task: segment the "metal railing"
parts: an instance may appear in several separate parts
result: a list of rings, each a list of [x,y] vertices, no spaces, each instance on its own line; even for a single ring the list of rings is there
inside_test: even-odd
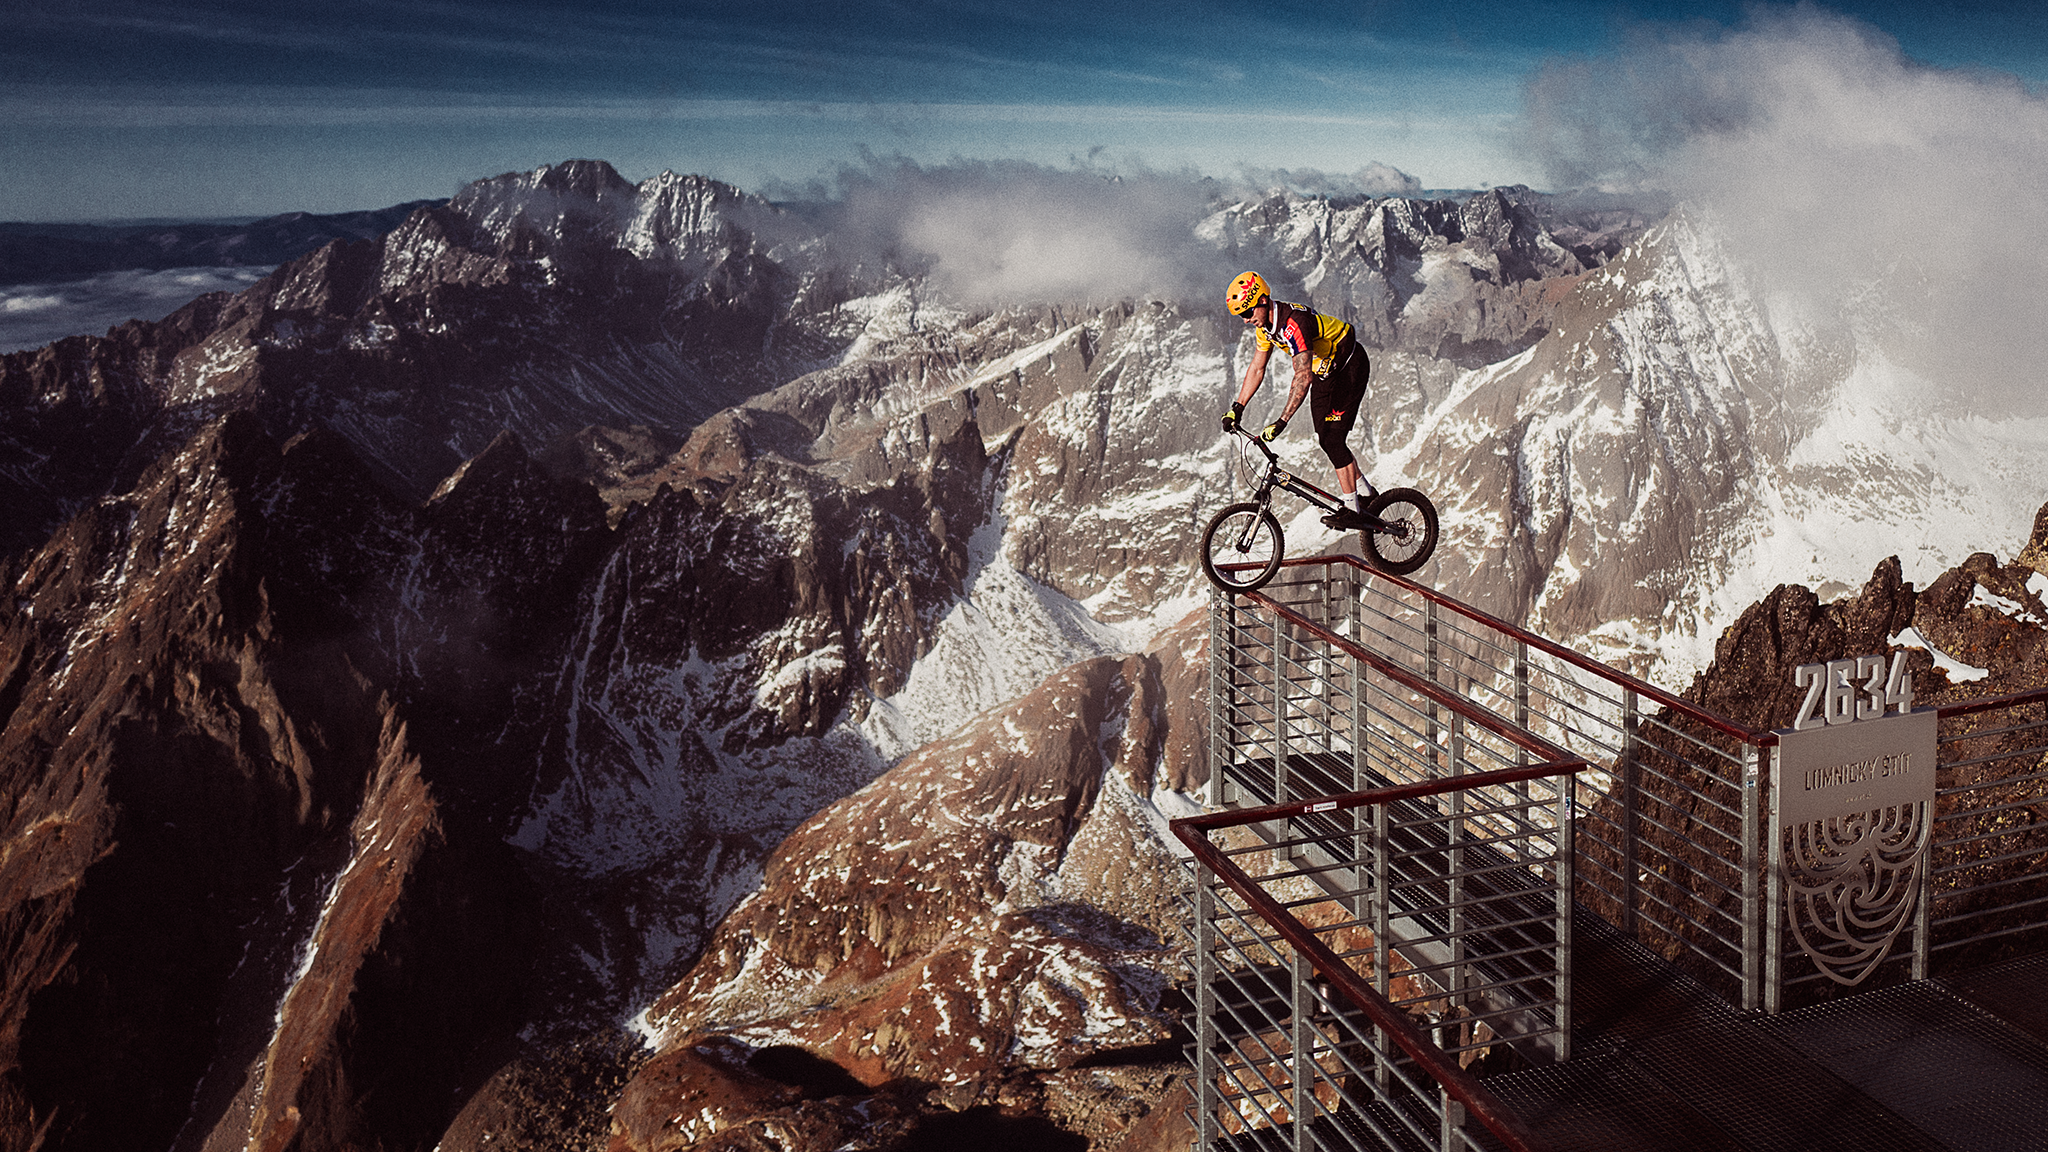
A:
[[[2048,944],[2048,687],[2028,692],[1941,707],[1940,764],[1924,925],[1930,965],[1943,960],[1958,964],[1989,959],[1998,946],[2009,951]]]
[[[1565,756],[1594,763],[1579,786],[1577,894],[1582,903],[1753,1008],[1761,1005],[1761,770],[1775,735],[1734,723],[1656,687],[1417,584],[1370,570],[1352,556],[1290,561],[1261,594],[1216,601],[1212,630],[1211,805],[1257,803],[1437,777],[1447,740],[1481,730],[1472,717],[1485,716],[1494,730],[1526,733]],[[1388,739],[1407,738],[1437,756],[1392,755],[1373,762],[1379,771],[1346,783],[1319,778],[1289,762],[1266,783],[1272,744],[1321,748],[1341,725],[1324,701],[1345,699],[1348,672],[1337,658],[1336,641],[1362,646],[1375,658],[1362,674],[1368,699],[1389,668],[1398,668],[1441,694],[1407,715],[1387,717]],[[1290,625],[1273,640],[1257,624],[1277,610]],[[1527,751],[1493,753],[1497,763],[1528,763]],[[1286,666],[1283,689],[1276,695],[1274,666]]]
[[[1509,1149],[1532,1149],[1526,1129],[1464,1069],[1463,1060],[1503,1042],[1568,1054],[1571,829],[1568,779],[1583,762],[1503,769],[1437,781],[1182,820],[1173,829],[1194,855],[1197,1113],[1203,1147],[1478,1149],[1465,1124],[1470,1116]]]
[[[1290,561],[1262,592],[1212,601],[1210,807],[1286,807],[1450,782],[1429,811],[1453,825],[1458,782],[1542,764],[1585,766],[1577,775],[1533,776],[1511,800],[1477,801],[1503,845],[1563,827],[1573,836],[1569,859],[1545,875],[1567,877],[1576,900],[1746,1009],[1774,1012],[1824,992],[1830,977],[1783,938],[1788,907],[1773,874],[1770,780],[1779,734],[1751,728],[1407,580],[1373,571],[1351,556]],[[2048,688],[1939,708],[1939,784],[1916,915],[1871,986],[2048,942]],[[1398,914],[1402,899],[1423,907],[1425,886],[1458,904],[1442,875],[1403,894],[1400,868],[1438,863],[1458,874],[1478,856],[1451,857],[1447,842],[1415,840],[1407,864],[1354,815],[1350,825],[1268,814],[1237,825],[1230,850],[1267,863],[1242,873],[1253,888],[1313,881],[1321,894],[1292,897],[1351,909],[1349,927],[1404,958],[1374,956],[1361,971],[1383,984],[1401,962],[1418,971],[1415,1004],[1450,1005],[1451,968],[1476,948],[1511,947],[1468,933],[1454,946],[1450,921]],[[1292,1012],[1300,993],[1291,982],[1283,990],[1289,1013],[1264,1025],[1307,1019],[1330,1035],[1322,1000],[1345,987],[1317,969],[1220,866],[1198,889],[1213,906],[1213,962],[1234,972],[1319,972],[1308,1016]],[[1234,1113],[1252,1131],[1300,1113],[1321,1124],[1335,1112],[1261,1105],[1285,1097],[1248,1062],[1218,1083],[1236,1084]],[[1401,1060],[1374,1049],[1310,1040],[1318,1067],[1394,1069]],[[1567,1057],[1569,1028],[1546,1054],[1537,1028],[1516,1032],[1493,1022],[1487,1028],[1538,1058]],[[1334,808],[1334,812],[1384,812],[1389,831],[1420,814],[1415,799]],[[1555,1010],[1569,1007],[1569,917],[1558,932]],[[1410,1115],[1427,1091],[1414,1087],[1380,1109]],[[1513,1008],[1474,993],[1457,1011],[1512,1013]],[[1334,1099],[1356,1102],[1304,1069],[1293,1069]],[[1384,923],[1364,919],[1372,898],[1390,910]],[[1391,870],[1378,889],[1368,874],[1384,860]],[[1409,1066],[1434,1073],[1436,1066],[1408,1052]],[[1472,1040],[1432,1047],[1449,1056]]]
[[[1175,823],[1197,860],[1196,963],[1204,1147],[1284,1126],[1300,1147],[1379,1147],[1363,1136],[1462,1148],[1465,1113],[1515,1147],[1515,1129],[1497,1127],[1498,1108],[1462,1083],[1461,1057],[1507,1043],[1545,1061],[1568,1057],[1574,808],[1571,775],[1586,763],[1333,628],[1356,635],[1357,583],[1289,581],[1286,596],[1216,603],[1214,765],[1212,800],[1262,807]],[[1421,1018],[1435,1039],[1409,1038]]]

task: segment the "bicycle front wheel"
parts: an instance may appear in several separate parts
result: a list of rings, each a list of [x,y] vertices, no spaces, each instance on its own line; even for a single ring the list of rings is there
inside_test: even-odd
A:
[[[1433,503],[1417,490],[1398,488],[1381,493],[1366,506],[1367,515],[1381,521],[1383,526],[1365,529],[1361,534],[1367,554],[1379,569],[1392,575],[1407,575],[1422,567],[1430,558],[1437,543],[1438,517]]]
[[[1284,556],[1284,540],[1279,522],[1266,507],[1253,501],[1228,505],[1213,517],[1204,532],[1202,561],[1205,574],[1218,588],[1233,594],[1256,590],[1270,581],[1277,572]]]

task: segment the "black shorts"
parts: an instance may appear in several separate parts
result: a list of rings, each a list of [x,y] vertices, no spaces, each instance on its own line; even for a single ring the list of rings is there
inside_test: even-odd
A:
[[[1365,393],[1370,372],[1369,356],[1354,340],[1348,340],[1338,349],[1333,368],[1326,376],[1316,379],[1311,386],[1309,404],[1319,443],[1334,468],[1340,469],[1356,462],[1345,441],[1354,424]]]

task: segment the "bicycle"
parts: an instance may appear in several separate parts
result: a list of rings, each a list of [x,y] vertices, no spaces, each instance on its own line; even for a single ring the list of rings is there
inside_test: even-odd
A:
[[[1255,433],[1240,427],[1230,432],[1265,455],[1263,468],[1255,463],[1244,449],[1243,461],[1258,474],[1252,500],[1227,505],[1212,518],[1202,534],[1202,561],[1206,576],[1218,587],[1232,594],[1257,590],[1275,577],[1286,552],[1281,524],[1270,508],[1273,489],[1287,490],[1332,515],[1342,507],[1337,498],[1282,467],[1277,454]],[[1408,575],[1430,560],[1438,539],[1438,518],[1435,506],[1425,495],[1411,488],[1395,488],[1380,493],[1365,504],[1360,535],[1364,553],[1379,570],[1394,575]]]

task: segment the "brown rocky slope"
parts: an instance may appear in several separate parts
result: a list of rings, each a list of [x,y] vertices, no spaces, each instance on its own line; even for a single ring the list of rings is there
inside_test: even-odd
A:
[[[764,886],[728,915],[695,968],[648,1013],[662,1043],[615,1107],[612,1148],[642,1152],[683,1148],[883,1148],[961,1123],[996,1140],[1036,1131],[1049,1147],[1137,1150],[1180,1146],[1188,1138],[1171,1097],[1179,1081],[1168,987],[1175,978],[1179,868],[1162,838],[1165,813],[1185,808],[1206,722],[1202,685],[1204,617],[1193,616],[1144,654],[1086,660],[913,755],[869,786],[804,823],[769,859]],[[822,1070],[806,1078],[787,1074],[790,1065]]]
[[[6,574],[10,595],[0,605],[0,784],[9,814],[0,849],[0,1147],[311,1148],[430,1142],[446,1122],[448,1088],[486,1076],[526,1000],[526,953],[514,940],[536,897],[502,840],[505,817],[524,792],[492,772],[473,735],[504,728],[510,686],[552,627],[527,609],[578,579],[606,532],[596,498],[548,480],[508,441],[423,508],[391,502],[344,447],[317,433],[279,446],[244,415],[224,419],[145,472],[131,492],[96,503]],[[406,597],[448,612],[393,611]],[[412,635],[402,663],[392,633]]]

